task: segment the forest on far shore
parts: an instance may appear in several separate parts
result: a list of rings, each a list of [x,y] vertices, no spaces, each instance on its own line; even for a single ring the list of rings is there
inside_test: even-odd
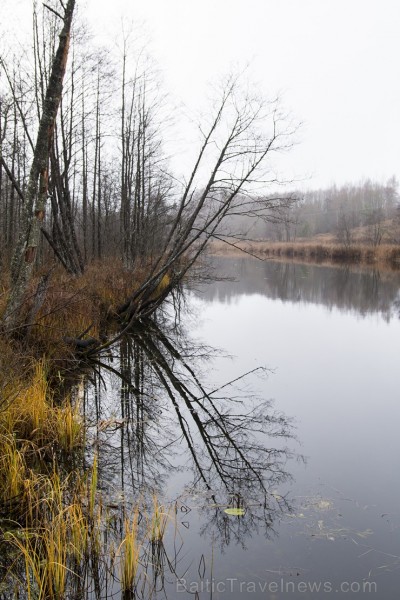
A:
[[[335,185],[326,188],[292,192],[287,195],[296,200],[280,213],[278,220],[249,219],[236,217],[230,221],[228,228],[239,231],[245,231],[248,239],[275,242],[317,241],[321,243],[336,243],[348,246],[359,243],[376,247],[382,244],[400,244],[400,203],[397,180],[394,176],[384,183],[380,183],[369,180],[356,183],[350,183],[339,186]]]

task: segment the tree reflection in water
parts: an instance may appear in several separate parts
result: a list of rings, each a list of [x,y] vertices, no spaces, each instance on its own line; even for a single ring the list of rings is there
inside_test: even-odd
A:
[[[388,272],[369,267],[343,265],[335,267],[288,262],[260,261],[243,257],[227,258],[212,257],[212,264],[216,273],[224,273],[226,279],[215,282],[212,286],[200,287],[201,297],[211,302],[216,297],[222,302],[231,302],[233,298],[244,294],[257,293],[272,299],[278,299],[284,302],[298,302],[304,304],[312,303],[351,312],[365,316],[379,312],[388,323],[396,314],[395,310],[400,282],[400,271]]]
[[[83,401],[83,408],[87,432],[85,450],[77,453],[74,464],[82,464],[87,475],[81,481],[88,493],[74,496],[74,490],[68,487],[63,501],[69,506],[60,506],[61,523],[72,506],[77,512],[80,538],[65,537],[65,564],[61,565],[67,580],[64,597],[78,600],[123,599],[176,598],[177,580],[191,573],[203,581],[213,579],[212,566],[196,548],[204,542],[222,550],[230,544],[244,545],[253,532],[263,533],[268,538],[274,534],[274,523],[291,510],[289,500],[276,489],[290,480],[286,462],[294,455],[287,445],[293,436],[292,427],[285,416],[273,410],[271,402],[257,398],[249,392],[245,375],[223,385],[212,385],[210,381],[209,360],[213,352],[205,346],[194,344],[183,332],[179,323],[159,314],[156,319],[143,321],[130,335],[120,339],[110,353],[97,356],[90,364],[94,373],[91,383],[86,385]],[[15,571],[20,598],[33,599],[24,560],[16,560],[12,549],[3,535],[0,562],[3,580],[0,584],[1,597],[11,600],[14,596],[8,577],[11,568]],[[134,545],[138,560],[133,582],[123,588],[122,566],[129,563],[128,534],[137,526]],[[36,548],[39,558],[48,556],[40,534]],[[80,551],[74,546],[76,539],[86,539]],[[34,592],[38,598],[47,598],[38,585]],[[69,467],[60,461],[59,468],[68,471]],[[259,368],[253,370],[262,376],[266,370]],[[42,558],[40,570],[48,559]]]
[[[88,421],[93,423],[90,429],[91,449],[99,455],[99,481],[106,504],[126,511],[140,498],[148,502],[154,493],[173,505],[177,522],[182,521],[184,527],[189,527],[190,513],[195,512],[201,520],[201,533],[210,537],[222,548],[232,542],[245,546],[247,536],[262,529],[267,538],[274,534],[273,523],[291,510],[289,500],[275,490],[290,479],[286,462],[295,455],[287,446],[288,440],[293,440],[293,429],[288,419],[273,409],[271,401],[252,396],[246,385],[246,374],[213,390],[202,382],[207,378],[200,373],[212,353],[211,349],[194,343],[184,335],[180,326],[163,317],[162,322],[147,318],[128,336],[120,340],[112,355],[99,357],[94,363],[97,374],[94,384],[87,392],[85,410]],[[152,558],[149,562],[157,585],[164,581],[163,568],[174,571],[174,562],[161,542],[151,548]],[[239,508],[240,517],[227,514],[226,508]],[[265,376],[265,369],[257,368],[258,375]]]

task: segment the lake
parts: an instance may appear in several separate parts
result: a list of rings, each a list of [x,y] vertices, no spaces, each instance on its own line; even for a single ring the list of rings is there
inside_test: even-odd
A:
[[[98,450],[100,481],[108,506],[128,505],[141,497],[151,504],[154,492],[162,503],[166,526],[165,542],[142,571],[142,586],[135,597],[259,599],[345,597],[362,594],[385,600],[398,599],[400,567],[399,399],[400,313],[400,274],[363,269],[304,265],[239,258],[212,258],[215,282],[191,284],[183,297],[177,295],[167,313],[143,324],[129,339],[122,340],[106,363],[112,370],[103,369],[86,392],[85,417],[94,424],[89,434]],[[116,582],[102,596],[108,598],[119,591]]]

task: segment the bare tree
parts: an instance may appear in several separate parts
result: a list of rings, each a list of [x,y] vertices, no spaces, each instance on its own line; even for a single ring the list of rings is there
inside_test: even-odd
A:
[[[352,219],[352,215],[342,206],[339,211],[338,217],[337,232],[337,238],[338,242],[348,248],[350,247],[354,240],[354,219]]]
[[[121,192],[120,223],[123,261],[126,266],[133,267],[137,261],[141,262],[159,250],[165,234],[165,218],[169,211],[166,202],[171,185],[165,174],[166,168],[162,151],[161,124],[158,114],[162,101],[159,91],[159,85],[150,60],[142,50],[139,54],[139,58],[133,60],[133,73],[128,70],[129,48],[129,38],[125,36],[122,51],[121,116],[121,149],[120,160]]]
[[[257,194],[261,186],[265,189],[272,183],[278,183],[268,161],[273,153],[290,147],[290,130],[276,100],[267,104],[257,97],[241,91],[237,77],[230,77],[225,83],[218,103],[208,125],[202,124],[200,130],[203,139],[191,173],[187,182],[183,185],[173,218],[158,256],[148,277],[126,303],[119,308],[119,313],[127,323],[139,312],[146,313],[153,310],[165,296],[183,277],[204,250],[210,240],[217,235],[225,219],[231,215],[264,215],[288,205],[288,197],[275,197]]]
[[[15,242],[15,237],[18,226],[19,215],[24,197],[23,189],[25,177],[25,159],[26,155],[24,141],[24,133],[21,129],[18,120],[18,112],[17,105],[12,97],[5,96],[0,99],[0,214],[2,237],[2,258],[9,257]],[[13,83],[17,83],[13,74]]]
[[[75,222],[75,213],[73,205],[73,192],[75,185],[77,143],[75,130],[79,121],[79,112],[76,119],[74,115],[76,106],[76,85],[75,81],[77,68],[73,61],[68,83],[67,94],[64,94],[60,104],[59,118],[54,131],[53,141],[50,152],[50,165],[49,190],[52,211],[51,216],[51,233],[43,226],[41,230],[57,256],[67,271],[74,275],[81,275],[84,270],[84,261],[79,245]]]
[[[20,104],[16,100],[15,105],[22,122],[25,136],[32,148],[33,156],[21,222],[21,235],[12,266],[12,289],[4,317],[5,326],[9,331],[15,327],[20,316],[39,242],[39,231],[43,232],[63,266],[72,274],[82,274],[85,261],[121,251],[126,266],[146,263],[146,279],[118,310],[119,317],[127,326],[137,314],[149,314],[181,280],[214,237],[228,242],[232,232],[226,223],[248,219],[272,221],[282,217],[294,200],[293,196],[285,194],[272,195],[268,190],[279,183],[269,163],[273,153],[290,147],[290,130],[277,100],[267,103],[248,91],[242,91],[237,77],[227,77],[209,117],[198,126],[202,140],[189,178],[180,185],[168,172],[162,150],[158,85],[152,79],[146,64],[137,61],[133,74],[127,67],[127,49],[123,50],[120,125],[120,155],[116,158],[107,146],[110,130],[106,119],[115,117],[104,96],[102,81],[104,70],[101,59],[90,61],[90,84],[85,83],[87,69],[74,62],[67,78],[65,98],[61,99],[74,2],[69,1],[62,16],[52,7],[52,15],[63,20],[64,25],[53,63],[48,50],[40,51],[41,37],[35,27],[34,106],[39,117],[39,132],[34,145]],[[44,222],[48,190],[51,198],[51,216]],[[118,219],[120,224],[120,239],[116,240]],[[13,193],[18,193],[14,184]]]
[[[3,320],[6,330],[10,331],[16,326],[24,300],[26,290],[32,275],[32,271],[40,237],[40,228],[44,218],[45,212],[48,188],[48,169],[49,157],[53,138],[56,116],[61,99],[63,82],[68,55],[70,36],[75,0],[68,0],[66,6],[61,2],[59,3],[64,15],[56,14],[62,19],[63,25],[60,35],[58,47],[52,63],[51,74],[48,83],[33,156],[25,199],[21,233],[13,261],[13,277],[11,290]]]

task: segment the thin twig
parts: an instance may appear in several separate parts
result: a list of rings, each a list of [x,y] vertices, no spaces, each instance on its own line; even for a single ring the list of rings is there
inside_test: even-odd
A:
[[[242,252],[251,256],[263,262],[267,260],[271,260],[271,258],[270,257],[266,258],[262,258],[251,252],[244,249],[237,245],[222,238],[215,234],[212,234],[211,238],[212,237],[228,245],[233,247],[241,252]]]

